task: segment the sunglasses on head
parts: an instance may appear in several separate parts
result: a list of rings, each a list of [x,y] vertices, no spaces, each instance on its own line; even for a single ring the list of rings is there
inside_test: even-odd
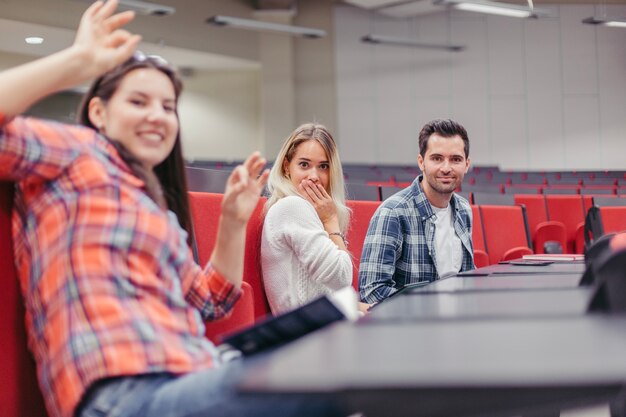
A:
[[[169,66],[169,63],[162,57],[158,55],[150,55],[138,50],[133,53],[132,59],[137,62],[151,61],[152,62],[162,66]]]

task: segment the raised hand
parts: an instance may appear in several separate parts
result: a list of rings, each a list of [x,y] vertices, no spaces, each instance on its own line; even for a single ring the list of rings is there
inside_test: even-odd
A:
[[[0,95],[3,99],[0,105],[0,112],[7,118],[21,113],[45,96],[77,85],[96,77],[118,65],[130,57],[140,40],[139,36],[131,34],[120,28],[134,18],[134,12],[114,13],[118,0],[110,0],[105,3],[98,1],[92,4],[84,13],[73,45],[61,51],[22,65],[0,72]]]
[[[313,205],[320,219],[325,226],[329,223],[337,222],[337,210],[335,202],[321,184],[304,178],[298,186],[298,192]]]
[[[114,14],[118,4],[118,0],[110,0],[105,3],[101,1],[94,2],[83,14],[78,28],[73,47],[87,55],[84,77],[89,78],[96,77],[120,64],[130,57],[134,51],[141,37],[120,28],[134,19],[134,12],[128,11]]]
[[[234,169],[227,182],[222,205],[222,215],[224,219],[244,223],[246,223],[257,205],[260,195],[269,175],[268,169],[261,173],[266,162],[257,151],[247,158],[245,162]]]

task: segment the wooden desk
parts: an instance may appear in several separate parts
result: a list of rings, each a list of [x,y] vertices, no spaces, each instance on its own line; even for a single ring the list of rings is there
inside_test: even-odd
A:
[[[380,325],[341,322],[321,330],[254,361],[239,383],[238,388],[242,393],[305,394],[332,394],[345,403],[348,412],[362,411],[369,417],[383,416],[432,417],[463,415],[510,415],[549,409],[611,401],[626,381],[626,316],[584,316],[572,318],[501,320],[446,320],[393,323],[385,322]]]
[[[391,302],[383,302],[373,308],[363,320],[366,323],[385,321],[404,321],[446,319],[474,319],[483,318],[488,319],[517,318],[584,315],[592,295],[592,289],[587,287],[544,290],[504,291],[476,291],[430,292],[421,291],[404,294]]]

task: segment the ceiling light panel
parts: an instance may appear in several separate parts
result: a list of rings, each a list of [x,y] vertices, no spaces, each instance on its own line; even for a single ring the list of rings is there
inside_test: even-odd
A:
[[[213,25],[224,27],[230,27],[239,29],[279,33],[310,38],[318,38],[326,36],[326,31],[319,29],[295,26],[262,21],[220,15],[216,15],[207,19],[206,22]]]

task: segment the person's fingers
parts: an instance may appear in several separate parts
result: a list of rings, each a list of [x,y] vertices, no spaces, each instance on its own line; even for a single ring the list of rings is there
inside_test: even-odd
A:
[[[321,184],[317,183],[316,186],[319,193],[323,198],[328,199],[330,198],[330,196],[326,190]]]
[[[251,171],[250,169],[250,174],[252,178],[257,178],[260,174],[262,172],[263,168],[266,164],[266,162],[265,158],[260,157],[253,165]]]
[[[247,183],[247,169],[242,165],[238,165],[233,170],[227,181],[227,187],[234,187],[238,184],[244,183],[244,187]]]
[[[114,15],[106,19],[105,24],[108,31],[111,32],[125,25],[134,19],[135,15],[135,11],[126,11]]]
[[[249,171],[247,172],[252,172],[254,166],[261,158],[260,152],[256,151],[251,154],[248,157],[243,163],[242,165]]]
[[[107,42],[111,47],[116,48],[122,46],[131,39],[133,35],[129,32],[121,29],[115,31],[108,37]]]
[[[257,185],[260,189],[264,187],[265,186],[267,182],[269,177],[270,171],[269,169],[265,169],[262,173],[257,179]]]
[[[318,199],[316,194],[312,188],[311,185],[308,180],[302,180],[301,184],[304,190],[307,194],[312,200],[315,203]]]
[[[316,204],[315,200],[311,197],[308,187],[305,187],[304,182],[304,180],[298,187],[299,192],[306,200],[310,202],[314,205]]]
[[[111,40],[111,46],[115,48],[114,52],[118,61],[124,61],[129,58],[133,54],[142,38],[140,35],[133,35],[128,32],[119,30],[112,35]]]
[[[103,1],[95,1],[83,12],[82,19],[85,19],[94,17],[102,7],[103,7],[104,3]]]
[[[106,19],[112,15],[117,8],[118,4],[118,0],[108,0],[99,6],[93,13],[93,17],[97,19]]]
[[[319,191],[317,185],[318,184],[314,182],[309,180],[309,184],[308,184],[311,190],[315,195],[317,199],[322,200],[323,198],[322,194]]]

